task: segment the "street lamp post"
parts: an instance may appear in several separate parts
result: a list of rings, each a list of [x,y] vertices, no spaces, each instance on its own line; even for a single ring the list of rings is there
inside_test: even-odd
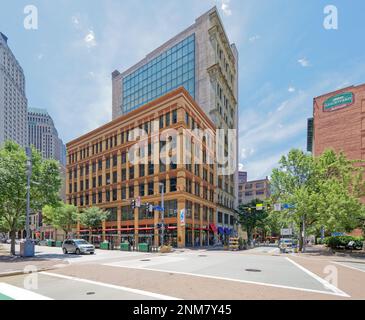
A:
[[[161,194],[161,227],[161,248],[164,244],[164,233],[165,229],[164,218],[164,184],[162,183],[160,183],[161,189],[162,189]]]
[[[32,172],[32,151],[30,147],[26,147],[27,163],[27,185],[26,206],[26,238],[25,242],[21,244],[21,256],[26,257],[33,257],[35,252],[34,248],[34,244],[32,240],[30,238],[30,183]]]

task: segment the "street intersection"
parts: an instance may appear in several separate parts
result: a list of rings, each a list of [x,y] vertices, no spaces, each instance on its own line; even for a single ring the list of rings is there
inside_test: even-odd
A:
[[[331,256],[320,254],[280,254],[276,247],[259,247],[248,251],[236,252],[180,249],[168,254],[112,251],[97,251],[95,256],[62,255],[60,248],[37,247],[37,258],[31,261],[7,262],[0,261],[0,300],[9,298],[22,299],[91,300],[95,299],[108,300],[207,300],[214,299],[231,300],[266,299],[365,299],[365,293],[363,289],[365,282],[365,260],[345,257]],[[40,272],[28,274],[20,274],[15,271],[17,263],[22,263],[21,268],[32,266]],[[40,262],[48,264],[43,266]]]

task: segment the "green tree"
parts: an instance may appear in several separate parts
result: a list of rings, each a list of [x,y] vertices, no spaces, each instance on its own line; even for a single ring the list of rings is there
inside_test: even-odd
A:
[[[106,220],[109,216],[109,212],[106,211],[97,207],[89,207],[82,212],[80,216],[80,221],[83,226],[89,229],[89,242],[91,242],[92,229],[96,229],[102,227],[102,222]]]
[[[359,226],[360,220],[364,215],[364,208],[359,199],[364,193],[364,183],[362,179],[363,169],[355,165],[357,161],[349,161],[342,153],[337,154],[332,150],[326,150],[321,156],[316,158],[299,150],[293,149],[287,156],[283,156],[279,163],[281,167],[274,169],[271,177],[272,203],[286,203],[294,205],[293,209],[283,210],[280,214],[280,219],[289,224],[293,223],[299,232],[300,249],[304,248],[302,233],[305,225],[307,233],[317,234],[322,226],[327,230],[338,231],[349,231]]]
[[[263,200],[255,199],[248,203],[240,205],[238,208],[239,221],[244,228],[247,233],[249,243],[252,243],[253,235],[256,228],[264,228],[264,222],[268,215],[268,214],[264,207],[263,210],[257,210],[256,207],[257,204],[263,204]]]
[[[65,234],[66,238],[68,238],[70,232],[72,232],[72,228],[76,225],[79,219],[79,212],[77,207],[73,205],[65,204],[61,202],[56,206],[50,206],[48,205],[44,207],[42,211],[44,220],[45,223],[52,226],[57,229],[61,229]]]
[[[11,243],[11,254],[15,255],[15,242],[16,232],[25,227],[26,204],[27,184],[27,168],[26,164],[27,160],[25,150],[15,143],[8,140],[0,150],[0,221],[1,229],[5,230],[10,233]],[[31,185],[30,188],[30,206],[33,211],[40,211],[44,205],[55,205],[59,200],[59,192],[61,185],[61,179],[59,173],[59,165],[57,161],[51,160],[43,160],[41,156],[37,151],[33,149]]]

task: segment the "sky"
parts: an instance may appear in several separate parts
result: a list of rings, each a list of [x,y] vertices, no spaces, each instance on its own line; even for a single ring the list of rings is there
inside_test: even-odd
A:
[[[258,179],[270,175],[272,168],[276,167],[281,156],[293,148],[306,149],[306,132],[307,118],[311,116],[314,97],[345,87],[365,83],[365,18],[365,1],[360,0],[130,0],[19,0],[2,2],[0,14],[0,31],[9,36],[8,44],[24,70],[26,79],[26,90],[29,107],[47,109],[54,121],[60,136],[65,143],[111,120],[112,115],[111,74],[115,69],[122,71],[133,65],[154,49],[178,33],[194,23],[195,19],[215,5],[219,9],[228,37],[239,49],[239,155],[240,169],[247,171],[249,179]],[[24,27],[24,8],[28,5],[34,5],[38,10],[38,30],[29,30]],[[327,5],[335,5],[338,13],[338,29],[327,30],[323,25],[326,15],[323,11]]]

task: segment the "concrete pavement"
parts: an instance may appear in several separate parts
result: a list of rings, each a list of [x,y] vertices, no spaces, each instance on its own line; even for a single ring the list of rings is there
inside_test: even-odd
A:
[[[58,248],[39,247],[39,257],[53,263],[52,269],[37,274],[37,288],[28,290],[52,299],[103,299],[107,300],[184,299],[202,300],[207,299],[237,300],[254,299],[365,299],[365,293],[363,289],[365,283],[364,260],[344,259],[345,258],[290,254],[281,256],[276,248],[256,248],[252,250],[241,252],[209,251],[205,250],[178,250],[170,254],[106,251],[97,251],[95,256],[85,256],[63,255]],[[0,278],[0,282],[19,288],[24,288],[24,281],[28,275],[17,275],[19,276]],[[0,262],[0,273],[3,265]]]

